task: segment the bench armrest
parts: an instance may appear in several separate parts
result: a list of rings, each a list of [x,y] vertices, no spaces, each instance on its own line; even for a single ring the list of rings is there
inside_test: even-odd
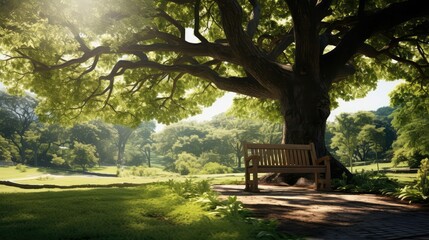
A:
[[[330,166],[330,162],[331,156],[327,156],[329,155],[325,156],[324,156],[316,160],[316,164],[318,164],[318,165],[322,163],[322,161],[324,165]]]
[[[246,168],[250,166],[250,161],[252,162],[252,166],[258,166],[258,163],[260,160],[261,159],[260,156],[256,155],[252,155],[248,156],[248,157],[244,159],[245,166]]]

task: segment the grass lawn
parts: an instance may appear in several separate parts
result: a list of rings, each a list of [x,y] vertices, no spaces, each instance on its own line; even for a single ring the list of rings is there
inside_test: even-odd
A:
[[[360,166],[353,166],[353,172],[359,172],[363,170],[366,171],[377,171],[377,164],[375,163],[372,164]],[[379,170],[394,168],[393,164],[394,163],[388,162],[389,163],[383,162],[385,163],[380,163],[378,164]],[[405,162],[402,162],[397,166],[395,168],[408,168],[407,164]],[[346,167],[349,169],[350,171],[350,167]]]
[[[199,204],[184,199],[171,191],[166,184],[149,184],[141,187],[129,188],[122,188],[75,190],[52,192],[6,193],[0,194],[0,239],[153,239],[239,239],[252,239],[256,235],[254,227],[242,221],[233,221],[208,214]]]
[[[226,174],[200,175],[182,176],[178,174],[164,171],[158,168],[145,168],[145,176],[135,176],[130,174],[133,168],[126,168],[125,174],[121,177],[100,177],[88,175],[83,175],[77,172],[70,172],[45,168],[25,167],[24,173],[13,166],[8,167],[0,167],[0,180],[11,180],[17,183],[24,184],[30,184],[39,185],[48,184],[65,186],[87,184],[95,184],[102,185],[120,183],[129,183],[142,184],[158,182],[165,182],[171,179],[178,181],[183,181],[188,178],[199,180],[208,180],[213,184],[240,183],[244,183],[244,173]],[[29,191],[36,192],[47,191],[45,190],[28,190],[0,185],[0,193],[5,192],[27,192]],[[116,173],[116,167],[100,167],[92,169],[90,171],[101,173]]]
[[[417,177],[417,173],[387,173],[386,175],[390,178],[398,180],[401,184],[411,184],[415,181]],[[353,167],[353,173],[357,172],[366,171],[377,171],[377,164],[373,163],[373,164],[362,166],[357,166]],[[392,163],[390,162],[388,163],[379,163],[379,169],[381,170],[394,168],[399,168],[397,169],[404,168],[408,168],[407,164],[404,162],[400,163],[398,166],[394,167]]]

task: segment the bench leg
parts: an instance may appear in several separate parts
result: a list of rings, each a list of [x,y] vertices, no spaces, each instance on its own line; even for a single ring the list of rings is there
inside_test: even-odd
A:
[[[248,169],[246,169],[245,174],[245,191],[251,191],[251,187],[250,176],[250,171],[249,173]]]
[[[319,174],[318,173],[314,173],[315,188],[317,190],[319,190]]]
[[[253,173],[252,186],[252,190],[250,191],[255,192],[259,192],[258,185],[258,173],[256,171]]]

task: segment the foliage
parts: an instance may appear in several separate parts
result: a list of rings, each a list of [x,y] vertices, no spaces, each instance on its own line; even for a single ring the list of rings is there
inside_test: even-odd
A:
[[[26,172],[27,171],[27,167],[25,165],[21,164],[18,164],[14,167],[21,172]]]
[[[36,107],[37,103],[34,98],[27,95],[22,97],[12,96],[1,91],[0,92],[0,131],[1,135],[9,140],[9,143],[14,146],[16,154],[11,155],[13,161],[15,162],[26,163],[27,153],[32,153],[32,150],[27,142],[25,135],[38,120],[34,108]]]
[[[348,163],[349,166],[352,166],[354,161],[366,161],[372,153],[375,153],[374,159],[377,159],[379,153],[388,148],[386,145],[386,137],[384,126],[376,127],[377,122],[374,112],[358,112],[353,114],[344,113],[337,116],[335,122],[328,126],[328,131],[333,137],[329,140],[331,148],[335,151],[335,155],[339,156],[343,163]]]
[[[72,165],[81,167],[83,171],[86,171],[88,167],[90,167],[94,166],[99,162],[99,158],[96,155],[96,151],[95,147],[91,145],[78,142],[74,141],[73,146],[71,157],[71,161],[70,164]]]
[[[177,159],[175,162],[175,168],[181,175],[196,174],[198,173],[201,166],[196,157],[190,153],[182,152],[182,153],[178,155]]]
[[[251,232],[256,239],[300,239],[300,238],[287,234],[280,233],[276,231],[278,224],[275,220],[265,220],[249,217],[250,213],[244,206],[242,202],[238,201],[237,196],[229,196],[223,200],[219,198],[218,193],[212,190],[208,181],[193,182],[192,180],[187,179],[183,182],[178,182],[171,180],[168,182],[168,186],[177,194],[187,199],[196,200],[198,203],[202,204],[205,209],[210,211],[210,213],[218,217],[224,218],[233,223],[238,222],[245,222],[250,225],[252,229]]]
[[[131,174],[135,176],[141,176],[139,177],[146,176],[152,176],[156,175],[156,171],[153,169],[146,167],[142,166],[138,167],[134,166],[131,169]]]
[[[429,101],[428,88],[424,86],[420,86],[415,84],[402,84],[396,88],[394,92],[391,93],[391,102],[396,108],[393,114],[392,126],[398,131],[398,137],[393,146],[394,148],[394,156],[393,160],[396,164],[402,161],[407,161],[410,167],[418,167],[421,160],[429,156]]]
[[[402,188],[397,192],[393,194],[402,200],[407,200],[411,203],[412,202],[429,202],[429,159],[427,158],[421,161],[420,169],[418,170],[417,183],[413,186],[408,185]]]
[[[209,162],[214,162],[227,167],[234,167],[241,168],[241,161],[243,156],[242,147],[242,142],[279,143],[281,139],[282,127],[280,124],[269,123],[261,121],[241,119],[223,114],[215,116],[211,121],[201,123],[193,122],[182,122],[168,126],[160,132],[156,134],[153,139],[156,153],[166,156],[170,160],[167,164],[171,164],[171,161],[177,161],[179,153],[185,152],[194,155],[198,160],[198,171],[202,170],[202,167]]]
[[[12,144],[6,139],[0,135],[0,161],[12,161],[12,155],[11,151],[13,151],[11,148]]]
[[[2,80],[16,94],[30,88],[41,100],[38,110],[43,120],[69,122],[87,120],[96,117],[118,123],[125,123],[136,126],[142,122],[154,119],[164,123],[171,123],[198,113],[226,91],[231,91],[260,99],[258,108],[253,100],[240,101],[242,112],[251,110],[252,118],[265,109],[264,119],[278,119],[279,111],[282,116],[298,115],[305,118],[305,125],[317,122],[322,129],[331,107],[337,98],[348,100],[364,95],[376,86],[377,79],[405,79],[425,84],[428,46],[426,29],[428,12],[419,1],[389,1],[385,0],[352,2],[330,1],[295,2],[291,1],[130,1],[86,1],[72,1],[30,0],[24,1],[1,1],[0,41]],[[318,120],[307,119],[307,111],[321,113]],[[301,101],[314,96],[314,101]],[[296,14],[304,11],[310,14]],[[304,106],[310,102],[311,108]]]
[[[209,162],[205,164],[200,172],[202,174],[219,174],[232,173],[233,171],[233,169],[229,167],[222,165],[216,162]]]
[[[211,187],[208,181],[207,180],[194,182],[192,179],[187,179],[186,178],[184,182],[173,181],[175,180],[170,179],[168,182],[168,186],[178,195],[187,199],[199,197],[206,193],[212,192],[211,191]]]
[[[156,125],[154,121],[148,122],[143,122],[135,129],[134,134],[131,135],[130,140],[130,144],[128,144],[128,148],[126,152],[126,158],[130,164],[140,165],[146,163],[148,167],[151,167],[151,162],[152,152],[154,148],[154,141],[153,136],[155,132]]]
[[[384,174],[379,173],[371,171],[363,171],[363,170],[359,173],[355,173],[350,181],[345,175],[342,179],[333,179],[333,187],[337,189],[342,191],[364,193],[378,193],[393,192],[397,190],[399,186],[398,182],[390,179]]]
[[[56,166],[64,166],[66,164],[66,160],[61,157],[62,156],[57,156],[55,153],[52,158],[52,164]]]

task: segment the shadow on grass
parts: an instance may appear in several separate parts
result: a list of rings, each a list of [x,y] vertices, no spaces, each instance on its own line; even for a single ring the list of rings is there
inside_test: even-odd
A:
[[[40,172],[50,174],[69,175],[86,175],[104,177],[117,177],[117,175],[115,174],[106,173],[92,172],[85,171],[79,170],[66,169],[52,168],[38,168],[38,170],[36,171]]]
[[[55,192],[27,193],[0,194],[0,239],[251,239],[249,233],[253,231],[250,226],[240,222],[233,222],[218,218],[209,217],[198,204],[187,201],[171,192],[166,185],[158,184],[153,184],[135,188],[88,189],[84,190],[74,190]]]

